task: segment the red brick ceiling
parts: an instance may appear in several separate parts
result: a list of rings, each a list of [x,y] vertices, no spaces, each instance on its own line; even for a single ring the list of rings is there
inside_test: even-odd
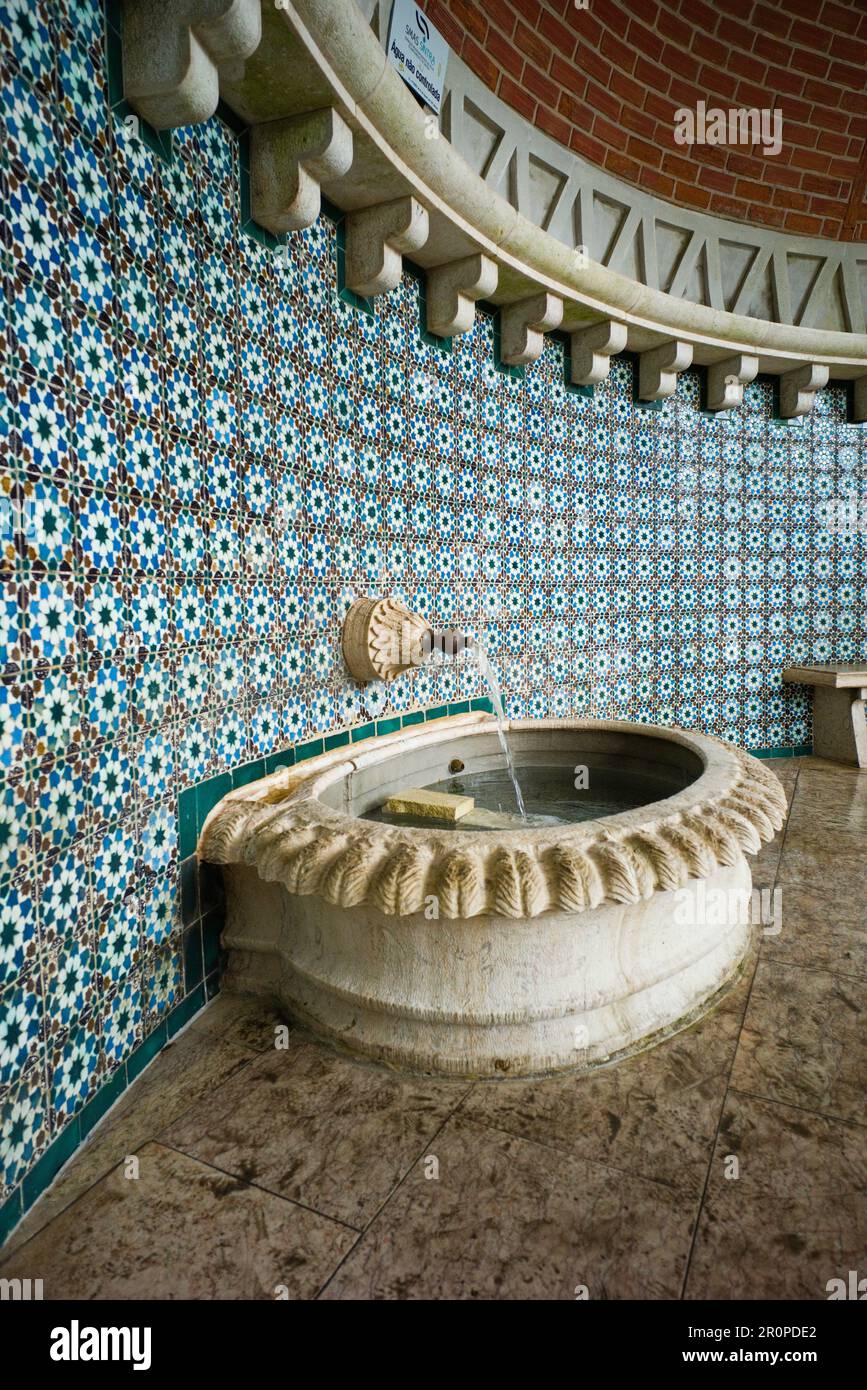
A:
[[[803,235],[861,241],[867,236],[867,0],[654,0],[589,0],[588,9],[577,9],[572,0],[423,0],[424,9],[462,59],[500,98],[549,135],[614,175],[679,205]],[[782,111],[782,148],[778,156],[763,156],[759,148],[741,145],[679,145],[674,138],[675,111],[695,107],[700,100],[710,108],[756,107]]]

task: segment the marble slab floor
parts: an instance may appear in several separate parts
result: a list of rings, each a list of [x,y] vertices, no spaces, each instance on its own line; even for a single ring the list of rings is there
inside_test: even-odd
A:
[[[292,1029],[285,1048],[274,1047],[276,1015],[256,1001],[220,995],[163,1053],[109,1114],[4,1247],[0,1276],[42,1278],[46,1299],[573,1299],[585,1290],[590,1299],[825,1299],[829,1279],[867,1271],[867,910],[864,899],[867,774],[810,757],[775,761],[791,803],[786,827],[754,863],[754,883],[780,893],[780,933],[756,932],[755,950],[739,982],[702,1021],[650,1051],[587,1076],[475,1083],[407,1076],[348,1058]]]

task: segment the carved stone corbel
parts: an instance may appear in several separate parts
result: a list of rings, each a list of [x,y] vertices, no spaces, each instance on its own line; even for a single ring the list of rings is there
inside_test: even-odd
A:
[[[719,411],[743,405],[744,386],[755,378],[758,372],[759,362],[756,356],[744,354],[737,354],[709,366],[707,376],[707,408],[712,411]]]
[[[542,292],[530,298],[501,307],[500,313],[501,359],[511,365],[520,365],[537,360],[543,352],[545,332],[557,328],[562,320],[563,312],[563,301],[556,295],[546,292]]]
[[[609,374],[611,356],[624,350],[627,340],[627,327],[610,319],[587,328],[573,332],[570,337],[571,379],[575,385],[596,385],[605,380]]]
[[[779,405],[781,418],[788,419],[809,414],[813,408],[816,392],[827,384],[829,377],[829,367],[812,363],[805,363],[791,371],[780,376],[779,385]]]
[[[353,155],[353,140],[350,128],[333,108],[324,108],[292,118],[253,126],[250,136],[251,175],[251,208],[254,219],[277,235],[312,225],[320,213],[320,183],[328,177],[338,177],[349,170]]]
[[[465,258],[428,269],[426,290],[427,312],[427,329],[439,337],[451,337],[466,333],[472,328],[475,317],[475,301],[489,296],[497,288],[498,270],[496,262],[481,254],[475,254]]]
[[[402,272],[402,254],[419,249],[427,241],[429,221],[427,209],[411,195],[349,213],[346,219],[346,284],[353,292],[368,297],[386,292],[398,285]]]
[[[638,395],[641,400],[650,401],[667,398],[675,393],[678,375],[689,368],[692,362],[693,348],[691,344],[677,340],[672,340],[639,354],[639,382]]]
[[[124,95],[137,113],[159,130],[203,122],[215,113],[219,99],[219,65],[251,56],[261,41],[261,9],[259,0],[188,0],[168,7],[164,0],[125,0],[123,11],[123,57]]]

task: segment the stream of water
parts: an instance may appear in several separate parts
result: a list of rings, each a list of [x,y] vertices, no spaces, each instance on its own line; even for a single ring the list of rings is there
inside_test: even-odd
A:
[[[482,645],[474,639],[469,649],[475,656],[488,689],[493,706],[499,740],[511,784],[513,789],[518,812],[522,820],[526,822],[527,818],[524,801],[505,727],[505,716],[501,690],[494,670]]]

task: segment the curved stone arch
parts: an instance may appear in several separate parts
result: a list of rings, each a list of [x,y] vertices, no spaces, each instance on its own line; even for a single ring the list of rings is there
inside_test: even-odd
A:
[[[388,64],[383,49],[354,0],[261,0],[263,39],[250,59],[216,64],[222,98],[250,125],[310,119],[312,112],[333,106],[341,120],[332,129],[352,132],[352,157],[349,169],[342,173],[349,151],[322,144],[322,121],[312,122],[318,138],[307,152],[302,135],[287,142],[304,176],[292,171],[286,181],[290,203],[275,213],[286,227],[304,220],[292,201],[292,190],[304,188],[308,209],[317,206],[312,184],[346,212],[347,242],[364,248],[364,257],[347,256],[347,286],[352,289],[352,272],[372,262],[369,239],[376,228],[383,245],[372,259],[382,266],[374,293],[389,287],[406,249],[427,274],[461,262],[477,268],[479,254],[493,265],[499,282],[489,297],[515,324],[516,361],[529,361],[541,351],[544,332],[554,329],[577,335],[602,322],[627,332],[627,350],[652,357],[643,373],[650,400],[669,393],[678,373],[693,363],[714,368],[730,359],[742,363],[755,358],[758,370],[782,377],[781,402],[793,402],[799,414],[814,398],[800,388],[805,375],[819,388],[829,380],[853,381],[853,419],[867,419],[867,334],[788,324],[782,271],[776,281],[783,309],[779,321],[745,315],[668,293],[578,254],[490,188],[431,123]],[[473,269],[465,287],[443,274],[451,298],[470,306],[479,274]],[[737,405],[742,395],[736,388],[743,376],[733,370],[734,388],[716,393],[719,410]],[[579,337],[573,356],[590,357],[595,380],[604,369],[603,353],[587,352]],[[175,0],[186,19],[204,0]],[[167,92],[165,124],[171,125],[176,106]],[[380,208],[369,203],[374,186],[382,200]],[[464,311],[460,319],[465,332],[473,315]],[[765,248],[762,257],[779,261],[779,256]],[[133,9],[149,0],[126,0]],[[305,82],[286,80],[303,72]]]
[[[532,125],[499,98],[452,51],[446,72],[442,132],[475,172],[526,217],[571,248],[584,245],[593,260],[651,287],[711,308],[807,327],[864,334],[867,291],[867,249],[854,243],[797,236],[684,208],[640,189],[599,168]],[[390,4],[385,0],[356,0],[383,47],[387,45]]]

